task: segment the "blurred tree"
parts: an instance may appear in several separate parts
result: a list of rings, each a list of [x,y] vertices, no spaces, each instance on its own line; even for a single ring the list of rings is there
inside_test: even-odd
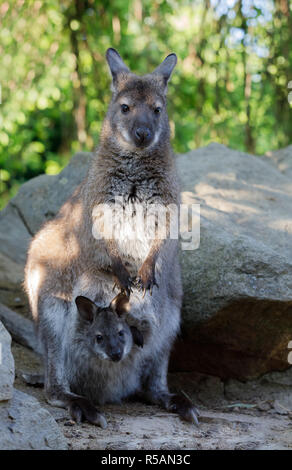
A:
[[[58,173],[76,150],[92,150],[97,143],[102,121],[110,98],[110,81],[104,57],[105,50],[111,46],[117,48],[131,69],[140,74],[150,71],[171,51],[177,52],[179,62],[169,88],[169,113],[175,151],[182,152],[217,141],[238,149],[259,154],[291,143],[291,106],[288,102],[288,84],[292,77],[292,16],[290,0],[37,0],[2,0],[0,7],[0,80],[2,101],[0,105],[0,207],[4,206],[24,181],[43,172],[50,174]]]

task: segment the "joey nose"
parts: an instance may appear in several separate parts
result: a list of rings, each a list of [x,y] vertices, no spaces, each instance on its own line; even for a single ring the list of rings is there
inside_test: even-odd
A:
[[[135,134],[136,140],[138,144],[146,144],[150,141],[151,137],[151,132],[149,128],[145,127],[139,127],[135,130]]]
[[[116,362],[120,361],[122,357],[122,351],[120,350],[113,352],[110,356],[113,361]]]

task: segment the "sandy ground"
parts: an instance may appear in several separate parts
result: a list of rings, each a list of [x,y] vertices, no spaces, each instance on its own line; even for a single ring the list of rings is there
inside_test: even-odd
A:
[[[224,383],[218,378],[195,374],[182,373],[169,375],[169,383],[171,391],[182,390],[190,396],[200,411],[200,425],[198,429],[192,424],[182,422],[178,416],[169,413],[156,407],[134,402],[126,402],[121,405],[108,405],[102,408],[109,425],[106,430],[86,423],[78,425],[71,421],[67,411],[63,409],[52,407],[45,402],[43,389],[26,385],[22,377],[22,373],[29,372],[39,372],[41,368],[40,360],[34,353],[18,344],[14,343],[12,348],[16,366],[16,378],[15,387],[37,398],[42,405],[49,410],[55,418],[68,441],[69,449],[101,449],[110,450],[121,449],[125,450],[136,449],[156,450],[227,449],[292,449],[292,412],[283,408],[275,406],[274,401],[268,399],[243,401],[241,388],[241,401],[229,400],[226,395]]]

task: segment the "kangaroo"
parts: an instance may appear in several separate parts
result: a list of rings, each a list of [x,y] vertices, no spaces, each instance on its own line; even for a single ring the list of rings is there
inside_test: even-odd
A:
[[[132,373],[135,366],[135,355],[131,356],[132,349],[136,345],[143,348],[144,338],[141,332],[134,326],[129,326],[126,321],[128,298],[121,292],[113,299],[108,307],[100,307],[86,297],[78,296],[75,300],[77,308],[72,314],[66,326],[66,333],[68,337],[65,359],[65,369],[70,389],[74,393],[68,403],[71,415],[77,423],[86,420],[94,424],[98,424],[105,429],[107,425],[106,419],[93,404],[101,405],[107,402],[119,402],[123,397],[128,395],[128,388],[132,389],[131,382],[129,388],[129,377],[137,381],[139,374]],[[40,374],[21,374],[27,385],[38,386],[44,385],[44,376]]]
[[[132,358],[132,351],[134,344],[143,348],[143,336],[139,330],[133,326],[130,327],[122,317],[126,312],[124,294],[119,294],[111,303],[109,307],[103,308],[98,306],[88,298],[79,295],[75,300],[78,312],[71,330],[71,338],[68,344],[65,364],[70,390],[78,396],[69,402],[70,412],[75,421],[79,422],[85,419],[90,422],[105,428],[107,423],[105,418],[94,405],[101,405],[107,402],[119,402],[123,397],[128,395],[128,390],[133,388],[132,380],[138,381],[139,374],[132,374],[135,367],[135,354]]]
[[[166,104],[167,84],[177,61],[176,54],[170,54],[152,73],[139,77],[128,69],[117,51],[111,48],[105,53],[112,77],[112,98],[103,125],[98,148],[86,177],[53,220],[47,222],[35,236],[29,248],[25,272],[25,287],[44,351],[45,373],[45,393],[49,403],[70,408],[79,400],[78,406],[85,417],[90,403],[86,397],[82,399],[72,391],[68,374],[68,363],[66,359],[72,338],[70,332],[76,322],[77,308],[74,299],[83,295],[104,308],[110,303],[113,291],[116,286],[128,297],[127,307],[129,323],[141,331],[144,337],[144,346],[142,350],[133,348],[130,355],[132,367],[120,368],[123,379],[128,381],[127,396],[138,393],[150,403],[159,404],[166,409],[175,411],[184,419],[197,422],[197,412],[191,402],[183,395],[170,393],[167,384],[167,374],[170,351],[180,326],[180,314],[182,299],[182,287],[178,253],[178,240],[170,236],[171,225],[170,215],[179,213],[179,187],[173,154],[170,144],[170,132]],[[156,205],[170,208],[170,214],[165,219],[165,231],[161,229],[155,214],[151,210]],[[102,205],[110,207],[115,215],[114,224],[107,224],[100,214]],[[150,208],[151,217],[155,219],[154,231],[148,227],[142,230],[139,223]],[[80,350],[79,365],[87,363]]]

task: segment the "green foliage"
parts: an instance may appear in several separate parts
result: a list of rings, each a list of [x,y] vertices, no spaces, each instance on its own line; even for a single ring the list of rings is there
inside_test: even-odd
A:
[[[0,5],[0,78],[2,102],[0,106],[0,209],[13,196],[24,181],[41,173],[53,174],[59,172],[76,150],[92,150],[97,144],[102,121],[110,98],[110,79],[104,57],[105,50],[111,46],[117,48],[131,69],[140,74],[150,71],[157,66],[168,53],[175,51],[180,59],[169,88],[169,112],[175,152],[184,152],[215,140],[238,149],[260,154],[272,149],[287,145],[291,142],[291,109],[288,102],[288,84],[291,79],[292,53],[291,49],[292,23],[291,7],[288,0],[153,0],[3,0]]]

